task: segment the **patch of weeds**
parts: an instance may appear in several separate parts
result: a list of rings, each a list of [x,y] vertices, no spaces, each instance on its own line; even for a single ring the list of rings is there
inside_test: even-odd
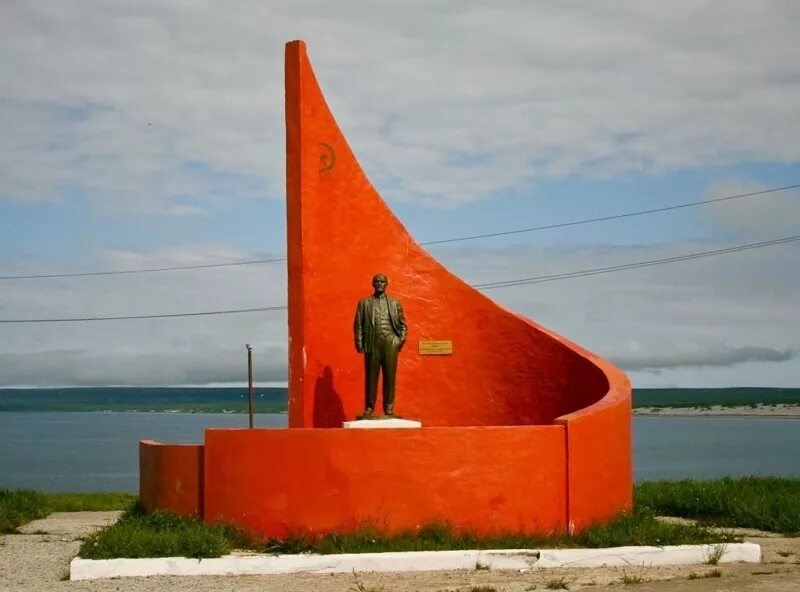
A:
[[[68,565],[61,573],[59,577],[59,581],[70,581],[70,570]]]
[[[18,490],[0,489],[0,534],[19,534],[17,527],[25,523],[47,516],[50,512],[45,494],[34,490]]]
[[[363,524],[353,531],[345,533],[332,533],[316,538],[301,534],[270,540],[260,549],[275,554],[294,554],[308,552],[322,554],[428,551],[470,549],[596,548],[634,545],[664,546],[669,545],[735,542],[741,540],[730,533],[714,532],[703,526],[667,523],[657,520],[652,510],[645,507],[630,513],[626,513],[607,523],[593,526],[574,536],[558,533],[548,536],[525,535],[516,533],[500,533],[482,536],[468,531],[458,531],[445,523],[436,523],[424,526],[419,529],[388,535],[377,525]]]
[[[45,535],[50,534],[46,531],[41,529],[38,529],[29,534],[38,535]]]
[[[750,575],[771,575],[777,572],[773,571],[754,571],[750,573],[752,574]]]
[[[475,570],[478,571],[489,571],[492,567],[488,564],[484,564],[479,561],[477,561],[475,565]]]
[[[281,539],[268,539],[265,544],[265,552],[277,555],[286,554],[299,554],[308,552],[314,550],[315,543],[312,539],[305,535],[296,535]]]
[[[469,590],[469,592],[498,592],[497,588],[490,586],[483,585],[481,586],[472,586]]]
[[[638,574],[628,574],[623,568],[623,575],[621,579],[621,583],[625,585],[634,585],[644,583],[645,581],[644,577]]]
[[[368,586],[364,584],[362,580],[360,580],[354,570],[353,575],[354,582],[348,590],[348,592],[383,592],[383,588],[378,586]]]
[[[655,513],[648,506],[642,506],[629,513],[625,513],[609,523],[590,527],[573,538],[581,546],[592,548],[602,548],[635,545],[647,545],[658,546],[688,544],[717,543],[733,542],[741,540],[730,533],[712,531],[702,525],[669,523],[656,519]]]
[[[776,553],[782,557],[788,557],[795,554],[793,551],[779,551]]]
[[[548,580],[545,584],[545,588],[549,590],[568,590],[569,586],[564,577],[561,578]]]
[[[712,546],[711,550],[708,553],[705,563],[709,565],[717,565],[727,549],[727,545],[723,543],[719,543]]]
[[[708,572],[701,573],[691,572],[688,577],[689,580],[694,580],[710,578],[718,578],[722,576],[722,572],[718,569],[715,569]]]
[[[138,505],[128,511],[114,524],[85,537],[79,552],[79,557],[91,559],[159,557],[217,557],[230,553],[234,548],[253,547],[253,542],[243,532],[233,527],[222,525],[206,525],[197,518],[186,518],[170,512],[160,511],[146,514],[141,506]]]
[[[525,592],[532,592],[536,590],[537,589],[536,585],[532,585],[525,588]]]

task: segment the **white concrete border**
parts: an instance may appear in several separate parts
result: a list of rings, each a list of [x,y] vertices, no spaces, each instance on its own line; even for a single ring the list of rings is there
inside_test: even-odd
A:
[[[183,576],[202,575],[262,575],[295,573],[396,572],[454,570],[474,570],[478,565],[493,569],[520,569],[564,567],[643,566],[703,564],[717,552],[723,551],[718,563],[748,562],[758,564],[761,560],[761,550],[759,545],[752,543],[728,543],[722,547],[715,545],[688,545],[659,547],[637,546],[597,549],[512,550],[402,552],[324,555],[229,555],[224,557],[207,559],[173,558],[91,560],[76,558],[71,562],[70,577],[72,581],[120,577],[167,575]]]

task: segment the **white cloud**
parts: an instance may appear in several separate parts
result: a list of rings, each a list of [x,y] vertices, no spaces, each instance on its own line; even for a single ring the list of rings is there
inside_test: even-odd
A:
[[[694,343],[689,347],[682,349],[680,344],[674,344],[671,352],[657,352],[645,350],[639,346],[629,353],[618,354],[611,360],[616,364],[629,371],[640,370],[660,371],[666,369],[708,367],[724,368],[748,362],[784,362],[795,358],[798,354],[798,350],[789,349],[783,350],[766,347],[747,346],[739,347],[731,347],[715,343],[702,344]]]
[[[247,314],[103,322],[45,324],[3,324],[0,345],[0,384],[42,386],[123,384],[142,385],[246,382],[245,343],[254,344],[255,378],[259,383],[286,380],[286,311]],[[163,314],[262,307],[286,303],[286,264],[259,265],[161,273],[46,280],[46,286],[40,281],[4,281],[0,306],[3,318],[50,318]],[[247,254],[230,246],[218,244],[190,244],[183,247],[140,252],[107,251],[98,264],[105,269],[135,269],[193,264],[199,262],[244,260]],[[4,262],[3,269],[19,269],[10,262]],[[86,271],[77,267],[68,271]]]
[[[99,207],[184,214],[202,211],[202,199],[243,199],[283,193],[283,42],[303,36],[333,109],[360,159],[387,197],[441,203],[470,201],[539,176],[581,174],[612,177],[628,171],[655,172],[752,160],[790,162],[800,160],[800,122],[794,109],[800,101],[800,62],[793,59],[800,6],[793,3],[700,2],[580,4],[522,1],[480,5],[460,2],[238,2],[171,3],[152,0],[111,4],[94,0],[4,2],[0,9],[0,74],[3,79],[0,136],[0,199],[51,200],[81,193]],[[185,202],[187,196],[200,196],[200,204]]]
[[[628,369],[636,386],[728,386],[732,385],[795,386],[800,368],[800,317],[796,314],[800,277],[787,271],[800,268],[800,251],[794,244],[688,262],[584,278],[488,291],[490,297]],[[2,325],[3,338],[0,342],[0,386],[16,384],[40,385],[89,384],[189,384],[245,381],[244,343],[256,345],[256,378],[260,381],[278,381],[286,376],[286,315],[281,311],[274,313],[74,324]],[[285,265],[273,264],[133,276],[49,280],[45,291],[37,281],[5,283],[0,306],[3,318],[70,317],[92,315],[151,314],[282,305],[286,298]],[[647,247],[511,247],[491,250],[468,247],[442,247],[433,251],[447,266],[473,284],[666,257],[729,245],[689,243]],[[146,267],[192,263],[213,258],[248,259],[253,255],[219,243],[143,252],[107,252],[104,267]],[[9,262],[2,262],[4,269],[15,267]]]
[[[716,231],[738,232],[746,236],[762,238],[766,236],[777,238],[796,235],[800,229],[800,188],[775,193],[724,202],[722,206],[708,206],[703,209],[704,216]],[[764,187],[746,181],[715,182],[708,190],[708,198],[717,198],[729,195],[739,195],[758,191]]]

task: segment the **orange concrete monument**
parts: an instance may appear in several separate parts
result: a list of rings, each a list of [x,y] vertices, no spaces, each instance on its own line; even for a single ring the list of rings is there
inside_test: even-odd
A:
[[[439,521],[483,534],[501,531],[533,533],[574,532],[632,507],[631,388],[625,375],[611,364],[537,324],[499,306],[445,269],[411,237],[365,176],[327,106],[301,40],[286,44],[286,104],[289,337],[289,429],[207,429],[200,467],[188,450],[170,454],[169,445],[141,442],[141,498],[147,507],[199,512],[207,522],[230,521],[262,535],[279,536],[297,532],[320,533],[353,529],[368,521],[394,533]],[[391,278],[391,293],[402,300],[409,329],[397,376],[396,414],[422,422],[422,429],[342,429],[342,422],[360,414],[364,403],[363,362],[352,346],[353,308],[378,270]]]

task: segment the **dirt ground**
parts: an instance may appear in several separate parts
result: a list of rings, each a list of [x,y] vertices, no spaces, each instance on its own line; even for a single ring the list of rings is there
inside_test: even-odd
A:
[[[745,539],[762,545],[763,563],[713,566],[706,565],[665,567],[535,569],[528,571],[464,571],[376,574],[304,574],[277,576],[127,578],[78,582],[67,581],[69,563],[80,547],[79,537],[116,519],[116,512],[56,513],[23,526],[23,534],[0,536],[0,592],[19,592],[71,591],[80,592],[161,592],[167,590],[179,592],[243,592],[247,591],[270,592],[308,591],[317,592],[409,592],[469,591],[472,586],[490,586],[499,591],[514,592],[551,589],[556,583],[563,582],[572,590],[586,590],[634,588],[637,592],[786,591],[800,590],[800,538],[788,538],[751,530],[741,531]]]

